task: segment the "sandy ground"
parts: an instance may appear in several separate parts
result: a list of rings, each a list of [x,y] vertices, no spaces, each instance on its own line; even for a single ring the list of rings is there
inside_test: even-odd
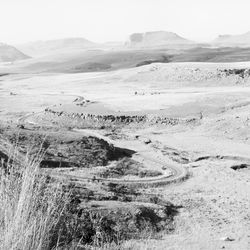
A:
[[[250,249],[250,172],[249,167],[234,171],[231,166],[250,163],[250,85],[248,81],[239,81],[238,77],[220,78],[216,76],[217,69],[249,67],[250,63],[230,64],[212,64],[184,63],[166,65],[156,64],[133,69],[102,73],[35,75],[8,75],[0,78],[0,119],[9,121],[17,119],[23,115],[42,111],[47,107],[59,106],[63,109],[80,112],[72,103],[79,96],[98,103],[102,108],[100,113],[108,111],[156,113],[163,116],[185,118],[189,117],[199,118],[202,112],[202,118],[194,124],[180,124],[176,126],[153,125],[149,127],[124,128],[122,133],[132,136],[137,135],[141,138],[149,138],[159,151],[167,154],[169,149],[186,152],[193,160],[185,166],[190,169],[191,177],[182,183],[166,186],[156,190],[175,204],[180,206],[180,212],[176,219],[176,231],[171,235],[165,235],[162,240],[145,242],[144,249],[230,249],[245,250]],[[206,156],[203,160],[194,160]],[[225,240],[228,236],[232,241]]]
[[[201,64],[201,72],[197,78],[195,71],[197,64],[177,64],[165,65],[157,64],[154,66],[150,65],[138,68],[125,70],[120,70],[117,72],[95,73],[89,73],[50,75],[27,75],[17,74],[1,77],[0,86],[0,92],[1,98],[0,102],[1,112],[21,112],[19,111],[27,112],[36,111],[49,105],[71,103],[78,96],[82,96],[91,100],[101,102],[110,108],[117,111],[159,110],[167,108],[170,115],[175,115],[177,111],[171,112],[172,108],[179,109],[179,113],[188,113],[197,112],[197,102],[204,111],[215,111],[220,108],[235,102],[245,101],[249,95],[250,88],[248,82],[238,85],[235,84],[235,77],[230,77],[226,79],[216,79],[216,72],[214,64]],[[156,66],[158,70],[151,71]],[[242,64],[236,64],[238,68]]]
[[[249,190],[250,186],[250,168],[236,171],[230,168],[231,166],[243,163],[249,163],[249,145],[224,138],[212,137],[194,130],[186,131],[179,131],[170,133],[165,129],[158,131],[158,135],[154,134],[155,128],[151,128],[137,134],[142,136],[146,136],[153,141],[157,141],[159,145],[186,151],[196,159],[202,156],[212,156],[205,160],[189,163],[188,165],[192,173],[192,177],[181,184],[166,187],[158,190],[162,194],[168,199],[174,203],[182,207],[179,215],[176,220],[177,232],[170,236],[166,236],[162,241],[158,242],[146,243],[146,249],[152,249],[147,245],[155,245],[157,249],[219,249],[223,248],[228,249],[249,249],[250,239],[250,221],[249,214],[250,194]],[[222,240],[226,237],[230,237],[234,241],[227,242]],[[223,159],[214,158],[214,156],[228,156]]]

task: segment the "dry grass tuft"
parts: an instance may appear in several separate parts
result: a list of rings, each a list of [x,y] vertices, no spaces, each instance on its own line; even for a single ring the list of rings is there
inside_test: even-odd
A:
[[[40,174],[39,165],[41,158],[39,156],[32,160],[26,155],[23,160],[22,164],[17,164],[13,158],[17,157],[17,153],[13,151],[7,162],[1,161],[0,166],[0,249],[7,250],[30,250],[49,249],[52,243],[51,242],[52,237],[50,233],[57,224],[62,215],[67,202],[67,198],[63,193],[59,184],[52,184],[46,176]]]

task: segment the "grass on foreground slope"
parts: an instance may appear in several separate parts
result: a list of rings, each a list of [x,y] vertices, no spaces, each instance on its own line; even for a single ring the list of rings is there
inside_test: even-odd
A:
[[[52,240],[50,232],[52,232],[54,227],[56,226],[65,207],[67,198],[62,192],[61,188],[58,186],[51,186],[48,188],[48,181],[46,177],[39,174],[39,163],[40,159],[35,159],[31,160],[26,156],[22,166],[14,163],[14,161],[0,162],[0,250],[28,250],[51,249]]]
[[[101,216],[101,224],[98,222],[94,223],[95,219],[89,220],[85,219],[77,221],[73,216],[68,213],[68,206],[70,203],[70,194],[65,194],[60,184],[52,183],[46,175],[41,175],[39,169],[39,165],[42,159],[41,157],[31,160],[27,154],[21,166],[13,159],[17,157],[17,152],[12,152],[8,154],[8,158],[13,160],[4,161],[0,159],[0,250],[56,250],[97,249],[125,249],[119,244],[122,242],[115,242],[106,239],[109,232],[103,232],[101,238],[96,238],[95,227],[99,228],[103,222]],[[86,238],[89,234],[92,239],[88,245]]]

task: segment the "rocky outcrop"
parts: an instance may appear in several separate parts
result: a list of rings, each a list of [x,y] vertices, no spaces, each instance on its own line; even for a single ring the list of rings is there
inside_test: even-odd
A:
[[[243,68],[239,69],[226,69],[222,71],[224,72],[226,76],[230,76],[233,75],[238,76],[244,79],[249,78],[250,76],[250,69],[248,68]]]
[[[153,114],[146,115],[100,115],[85,113],[69,113],[62,111],[55,111],[49,108],[46,108],[44,112],[55,115],[59,117],[67,117],[71,119],[77,119],[93,121],[100,122],[105,122],[130,124],[131,123],[144,123],[146,122],[155,124],[156,123],[168,125],[176,125],[180,123],[180,119],[162,116],[158,116]]]
[[[108,164],[108,162],[123,156],[125,154],[121,149],[117,149],[106,141],[102,139],[90,136],[84,136],[80,137],[75,135],[74,133],[66,132],[56,132],[48,133],[48,131],[43,131],[39,132],[30,130],[22,129],[24,130],[14,131],[12,130],[4,132],[3,136],[5,140],[11,142],[11,145],[16,145],[18,152],[24,156],[28,153],[31,158],[38,157],[42,154],[43,158],[40,165],[43,168],[71,168],[75,167],[80,168],[87,168],[99,166],[104,166]],[[2,152],[0,147],[0,160],[7,161],[8,157],[5,152]]]
[[[137,71],[129,76],[126,80],[128,82],[143,82],[147,83],[152,82],[163,82],[167,84],[174,83],[176,87],[180,82],[181,86],[186,85],[191,85],[191,83],[199,83],[199,86],[204,83],[214,84],[219,85],[221,84],[226,85],[245,84],[250,83],[250,67],[230,67],[230,64],[226,67],[222,65],[196,65],[192,65],[188,66],[184,64],[177,65],[163,64],[153,64],[151,65],[147,65]]]
[[[133,116],[127,115],[100,115],[85,113],[69,113],[62,111],[55,111],[51,109],[48,108],[44,111],[58,116],[65,116],[74,119],[78,118],[79,119],[87,120],[112,122],[124,123],[139,122],[145,122],[147,119],[146,115],[131,115]]]

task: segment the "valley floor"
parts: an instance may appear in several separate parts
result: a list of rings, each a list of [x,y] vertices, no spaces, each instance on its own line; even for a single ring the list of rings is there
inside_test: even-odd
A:
[[[32,75],[10,75],[2,77],[0,83],[0,117],[3,130],[18,125],[22,129],[38,129],[48,126],[62,133],[67,129],[77,137],[77,133],[98,138],[119,147],[137,152],[133,159],[145,165],[149,171],[162,171],[163,165],[157,165],[157,161],[164,161],[172,172],[171,165],[187,170],[190,176],[175,183],[167,183],[161,186],[149,186],[146,192],[157,194],[178,207],[178,213],[174,219],[174,231],[157,240],[151,239],[125,242],[123,246],[135,249],[211,250],[218,249],[245,250],[250,249],[250,104],[250,80],[235,76],[216,75],[220,69],[249,67],[250,63],[240,64],[184,64],[154,64],[132,69],[103,73]],[[148,116],[146,120],[141,122],[114,120],[118,117]],[[96,115],[85,120],[85,114]],[[104,118],[110,120],[107,127]],[[71,169],[67,174],[75,175]],[[105,117],[112,113],[112,117]],[[147,161],[146,157],[152,159]]]

